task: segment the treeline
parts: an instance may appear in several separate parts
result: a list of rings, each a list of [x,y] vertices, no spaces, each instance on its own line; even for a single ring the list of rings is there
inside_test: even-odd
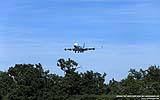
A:
[[[60,58],[57,62],[57,66],[61,68],[60,69],[64,71],[64,76],[60,76],[49,72],[48,70],[44,70],[41,64],[17,64],[13,67],[10,67],[7,72],[0,72],[0,100],[97,100],[97,97],[101,100],[99,97],[100,97],[124,94],[125,95],[133,95],[131,94],[138,95],[160,95],[160,68],[157,66],[150,66],[147,70],[143,70],[141,69],[137,71],[133,69],[130,70],[128,76],[124,79],[120,81],[117,81],[113,79],[109,81],[109,84],[106,84],[105,81],[106,74],[105,73],[103,74],[96,72],[91,71],[87,71],[82,73],[76,71],[78,64],[78,63],[73,60],[69,59],[65,60]]]

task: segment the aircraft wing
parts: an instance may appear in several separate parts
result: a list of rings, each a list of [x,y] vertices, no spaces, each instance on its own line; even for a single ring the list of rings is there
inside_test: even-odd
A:
[[[66,50],[73,51],[76,49],[72,48],[66,48],[63,50],[68,51]]]
[[[72,48],[66,48],[63,50],[68,51],[66,50],[70,51],[74,51],[76,54],[76,52],[81,53],[88,50],[95,50],[95,48],[82,48],[78,49]]]
[[[83,48],[83,51],[91,50],[95,50],[95,48]]]

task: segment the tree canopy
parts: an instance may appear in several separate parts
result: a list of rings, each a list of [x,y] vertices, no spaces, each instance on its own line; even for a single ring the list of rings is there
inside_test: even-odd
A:
[[[66,60],[62,58],[57,61],[57,65],[61,70],[65,72],[64,76],[60,76],[53,73],[50,73],[49,70],[44,70],[42,65],[40,63],[38,64],[17,64],[14,66],[9,68],[7,72],[0,71],[0,100],[76,100],[72,97],[80,96],[84,96],[80,98],[82,99],[76,99],[78,100],[93,100],[97,97],[92,96],[94,97],[90,98],[86,96],[89,95],[95,95],[99,96],[108,95],[124,95],[128,94],[132,95],[160,95],[160,70],[159,66],[154,65],[145,70],[141,69],[138,71],[134,69],[130,69],[127,77],[121,80],[122,81],[117,81],[113,78],[114,79],[110,80],[108,84],[105,81],[106,73],[102,74],[94,71],[79,72],[75,70],[78,68],[78,64],[76,61],[69,59]]]

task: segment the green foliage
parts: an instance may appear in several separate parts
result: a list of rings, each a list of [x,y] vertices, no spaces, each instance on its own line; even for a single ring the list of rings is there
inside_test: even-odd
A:
[[[78,64],[78,63],[73,60],[72,61],[69,57],[68,60],[65,61],[64,59],[59,59],[57,63],[57,67],[58,65],[61,69],[62,70],[65,72],[67,73],[65,74],[70,73],[74,72],[77,68]]]
[[[128,76],[120,81],[117,81],[113,79],[109,81],[109,84],[105,84],[105,78],[106,74],[101,74],[97,72],[89,71],[84,72],[82,73],[76,72],[77,67],[78,63],[73,60],[69,59],[68,60],[60,59],[57,61],[57,65],[61,70],[65,72],[65,75],[62,77],[44,70],[41,64],[17,64],[13,67],[10,67],[7,72],[4,72],[0,71],[0,100],[112,100],[116,100],[115,95],[160,95],[160,70],[159,66],[151,66],[146,70],[142,70],[141,68],[138,72],[134,69],[130,69]],[[124,99],[127,100],[129,99]]]
[[[80,84],[82,88],[81,89],[81,93],[79,93],[83,95],[88,94],[103,94],[105,91],[105,84],[104,83],[106,74],[104,73],[102,76],[101,74],[96,72],[95,74],[93,71],[88,71],[85,73],[81,73],[81,83]]]
[[[13,67],[10,67],[7,72],[0,72],[0,99],[7,100],[61,100],[72,99],[71,97],[75,95],[90,94],[100,94],[104,93],[104,88],[105,86],[104,81],[105,75],[106,74],[102,75],[99,73],[95,73],[92,71],[88,71],[85,73],[81,73],[75,72],[77,68],[78,64],[78,63],[73,60],[69,59],[65,61],[64,59],[60,59],[57,61],[57,65],[65,72],[65,76],[64,77],[56,75],[57,74],[50,74],[49,71],[44,71],[41,64],[34,64],[36,65],[30,64],[17,64]]]
[[[134,70],[136,69],[132,69],[130,70],[128,75],[126,79],[124,79],[119,82],[114,81],[110,81],[109,85],[107,86],[107,90],[109,90],[109,94],[122,94],[139,95],[160,95],[160,70],[159,66],[151,66],[146,70],[139,69],[141,70],[139,71]]]

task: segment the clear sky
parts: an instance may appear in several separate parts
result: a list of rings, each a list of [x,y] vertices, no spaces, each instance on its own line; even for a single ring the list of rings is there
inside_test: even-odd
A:
[[[160,0],[1,0],[0,7],[0,70],[7,70],[11,66],[17,63],[41,63],[45,69],[48,69],[52,72],[62,75],[63,73],[56,65],[57,60],[60,58],[69,58],[73,59],[78,62],[80,67],[78,70],[79,71],[93,70],[100,73],[107,72],[107,80],[114,78],[118,80],[125,78],[130,68],[138,69],[142,68],[144,69],[151,65],[160,65],[159,57],[160,55],[160,12]],[[75,54],[71,52],[65,52],[63,49],[67,47],[72,47],[74,42],[78,42],[80,44],[86,43],[86,46],[98,48],[96,51],[90,51],[83,54]],[[103,46],[102,50],[98,47]]]

